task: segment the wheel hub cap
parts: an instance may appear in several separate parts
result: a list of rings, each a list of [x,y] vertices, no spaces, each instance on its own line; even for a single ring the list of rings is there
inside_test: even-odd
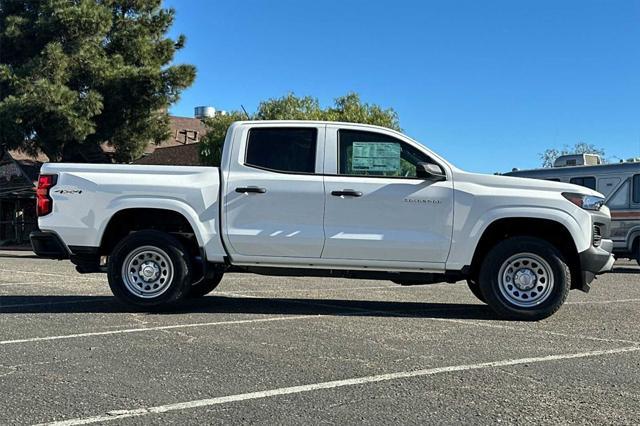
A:
[[[173,278],[174,268],[171,259],[166,252],[159,248],[154,246],[142,246],[131,251],[126,257],[122,267],[122,276],[126,289],[137,297],[146,298],[148,299],[157,297],[167,291],[171,284]]]
[[[517,271],[514,276],[514,284],[521,290],[528,290],[534,287],[537,278],[535,274],[531,269],[527,268],[522,268]]]
[[[140,270],[140,274],[144,281],[152,281],[157,279],[160,273],[160,269],[158,265],[154,262],[150,261],[146,261],[141,265]]]
[[[520,308],[534,307],[544,302],[549,297],[552,292],[554,285],[553,273],[550,265],[546,260],[535,254],[531,253],[521,253],[510,257],[503,263],[500,269],[498,279],[498,284],[500,292],[506,301]]]

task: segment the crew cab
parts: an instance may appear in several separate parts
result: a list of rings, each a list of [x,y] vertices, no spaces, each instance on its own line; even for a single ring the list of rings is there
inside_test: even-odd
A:
[[[322,276],[390,280],[403,286],[465,280],[473,294],[503,317],[532,321],[548,317],[562,306],[570,289],[587,291],[596,274],[610,270],[614,261],[609,233],[610,215],[601,193],[571,184],[464,172],[407,136],[389,129],[362,124],[306,121],[249,121],[233,123],[226,134],[220,167],[201,167],[48,163],[42,166],[37,192],[39,230],[31,235],[33,250],[41,257],[71,260],[79,273],[106,272],[112,292],[122,302],[144,309],[172,304],[184,298],[203,296],[214,289],[227,271],[287,276]]]

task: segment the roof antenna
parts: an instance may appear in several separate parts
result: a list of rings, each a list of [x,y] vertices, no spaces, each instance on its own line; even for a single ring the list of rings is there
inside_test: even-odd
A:
[[[241,107],[247,118],[247,120],[251,120],[251,119],[249,115],[243,105],[241,103]]]

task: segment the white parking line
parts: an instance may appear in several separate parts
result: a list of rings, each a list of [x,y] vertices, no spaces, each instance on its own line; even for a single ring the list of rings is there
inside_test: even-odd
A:
[[[79,418],[44,424],[52,426],[67,426],[89,424],[164,413],[174,411],[225,404],[229,403],[287,395],[373,383],[410,378],[429,376],[438,374],[537,363],[610,355],[640,351],[640,347],[634,346],[607,350],[583,352],[504,360],[472,364],[467,364],[375,375],[296,386],[204,399],[128,410],[118,410],[109,412],[105,414],[91,417]]]
[[[49,284],[53,284],[60,283],[59,279],[58,281],[35,281],[27,282],[23,281],[15,282],[1,282],[0,285],[2,287],[6,286],[19,285],[26,285],[24,286],[30,285]]]
[[[300,315],[294,316],[264,318],[245,320],[238,320],[198,323],[177,324],[173,325],[125,329],[97,332],[91,332],[65,335],[49,336],[20,339],[8,340],[0,341],[0,345],[5,345],[25,343],[60,340],[97,336],[137,333],[176,329],[194,328],[221,325],[243,324],[293,320],[298,319],[317,318],[322,317],[319,315]]]
[[[27,274],[47,276],[61,277],[67,279],[73,278],[70,274],[59,273],[49,273],[34,271],[10,270],[12,269],[0,269],[0,272],[8,272],[18,274]],[[89,280],[105,282],[105,278],[89,277],[86,276],[81,278],[84,280]]]
[[[5,305],[0,302],[0,308],[0,313],[3,313],[1,309],[7,308],[26,307],[44,306],[55,305],[75,304],[82,303],[90,304],[102,301],[113,300],[113,297],[101,297],[90,300],[85,299],[88,297],[94,297],[97,295],[77,295],[77,297],[83,298],[79,300],[72,300],[53,302],[24,303]]]
[[[164,326],[82,333],[67,335],[48,336],[0,341],[1,345],[60,340],[96,336],[111,335],[196,327],[200,327],[229,324],[239,324],[312,318],[331,317],[332,315],[314,314],[316,315],[303,315],[258,319],[182,324]],[[524,332],[532,332],[571,338],[617,343],[639,344],[638,342],[629,340],[601,338],[583,335],[575,335],[543,330],[526,330],[519,327],[514,327],[501,324],[492,324],[484,322],[463,319],[449,318],[433,318],[424,316],[420,318],[433,321],[454,323],[479,327],[507,329]],[[406,317],[412,316],[410,312],[394,310],[373,310],[365,308],[344,306],[337,304],[317,302],[312,299],[307,300],[287,300],[288,303],[339,309],[352,312],[355,314],[383,314],[391,316]],[[91,303],[102,301],[112,300],[111,296],[88,301],[84,299],[79,300],[25,304],[0,305],[0,314],[2,308],[12,308],[42,306],[62,304]],[[220,295],[244,298],[257,298],[255,296],[230,292],[216,292]],[[617,301],[602,301],[612,303],[619,302],[636,301],[640,299],[628,299]],[[428,312],[439,312],[445,309],[429,309]],[[445,310],[450,311],[451,307]]]
[[[510,330],[522,333],[534,333],[543,334],[561,337],[612,343],[622,343],[627,344],[640,345],[640,342],[629,340],[619,339],[603,338],[579,334],[572,334],[540,329],[534,329],[526,327],[512,326],[501,324],[497,324],[480,321],[449,318],[430,318],[431,320],[436,321],[447,322],[480,327]]]
[[[420,318],[432,321],[453,323],[470,326],[511,330],[519,332],[547,334],[562,337],[604,342],[613,343],[621,343],[639,345],[640,343],[632,340],[602,338],[585,335],[575,335],[571,334],[538,329],[534,330],[527,328],[485,322],[466,319],[431,317],[425,316]],[[370,314],[374,313],[400,317],[412,317],[412,312],[417,312],[421,313],[430,312],[451,312],[452,308],[430,309],[426,311],[372,310],[364,308],[356,307],[343,306],[336,304],[320,302],[314,302],[314,299],[306,300],[291,300],[287,302],[298,304],[332,308],[340,308],[362,314]],[[225,295],[236,296],[242,298],[254,298],[257,296],[244,295],[236,293],[226,292]]]
[[[640,302],[640,298],[633,298],[629,299],[612,300],[596,301],[586,301],[568,302],[564,304],[573,305],[580,305],[601,304],[606,304],[623,303]]]

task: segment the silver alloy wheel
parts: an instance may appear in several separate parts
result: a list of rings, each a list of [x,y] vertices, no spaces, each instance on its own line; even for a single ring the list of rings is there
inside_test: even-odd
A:
[[[500,291],[503,297],[510,303],[518,307],[526,308],[536,306],[544,302],[548,298],[552,291],[554,286],[554,277],[551,267],[548,262],[536,254],[528,253],[519,253],[507,259],[502,265],[499,272],[498,281]]]
[[[123,263],[122,270],[122,278],[128,291],[138,297],[145,298],[154,298],[164,293],[169,287],[173,278],[174,268],[171,260],[167,253],[159,248],[154,246],[142,246],[129,253]]]

